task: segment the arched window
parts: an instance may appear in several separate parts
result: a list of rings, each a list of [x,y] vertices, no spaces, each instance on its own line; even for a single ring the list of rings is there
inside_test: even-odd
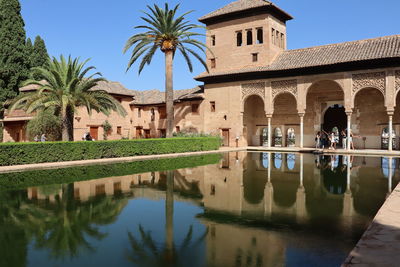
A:
[[[247,45],[252,45],[253,43],[253,37],[252,30],[248,30],[246,33],[247,39]]]
[[[389,163],[390,163],[390,159],[386,157],[383,157],[381,162],[381,166],[383,174],[385,178],[389,178],[389,172],[390,168]],[[392,167],[391,165],[392,172],[392,176],[393,176],[395,168],[396,168],[396,159],[392,159]]]
[[[151,121],[154,121],[155,119],[155,111],[153,107],[151,110]]]
[[[274,135],[274,142],[276,147],[281,147],[282,145],[282,132],[280,128],[278,127],[279,128],[275,128]]]
[[[282,155],[281,153],[278,153],[274,154],[274,165],[276,169],[280,169],[282,165]]]
[[[261,145],[264,146],[268,146],[268,128],[264,128],[262,129],[261,140]]]
[[[239,47],[242,46],[243,40],[242,32],[240,31],[236,33],[237,46]]]
[[[269,167],[269,153],[265,153],[265,152],[261,154],[262,160],[262,166],[266,169],[270,168]]]
[[[287,132],[287,145],[288,147],[292,147],[295,146],[295,130],[293,128],[289,128]]]
[[[296,156],[295,154],[287,154],[286,158],[287,160],[287,167],[289,170],[293,170],[295,168],[295,164]]]
[[[262,44],[263,42],[263,30],[262,28],[258,28],[257,31],[257,44]]]
[[[388,127],[386,127],[382,130],[381,139],[381,148],[384,149],[388,149],[389,139],[389,131]],[[395,148],[396,148],[396,134],[393,128],[392,131],[392,147]]]

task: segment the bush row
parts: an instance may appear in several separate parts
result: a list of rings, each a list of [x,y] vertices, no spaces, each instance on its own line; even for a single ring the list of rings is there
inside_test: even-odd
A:
[[[109,177],[122,176],[133,174],[150,172],[155,171],[163,171],[200,166],[218,163],[221,158],[221,154],[209,154],[197,156],[170,158],[154,160],[136,161],[133,162],[105,165],[85,166],[60,169],[40,170],[21,172],[8,173],[0,174],[0,191],[7,190],[23,189],[27,187],[31,187],[55,184],[65,184],[75,182]]]
[[[191,138],[146,139],[130,140],[83,142],[85,141],[75,142],[55,142],[33,143],[6,143],[0,144],[0,166],[4,166],[25,164],[82,160],[108,158],[127,157],[131,156],[176,153],[215,150],[219,148],[221,140],[217,137],[194,137]]]

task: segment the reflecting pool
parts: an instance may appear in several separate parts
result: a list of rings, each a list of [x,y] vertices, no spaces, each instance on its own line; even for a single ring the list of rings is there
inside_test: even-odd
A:
[[[320,156],[309,154],[259,153],[236,152],[223,154],[111,165],[81,167],[55,170],[0,174],[0,266],[244,266],[339,266],[357,242],[389,194],[399,181],[399,159],[389,158],[339,156]]]

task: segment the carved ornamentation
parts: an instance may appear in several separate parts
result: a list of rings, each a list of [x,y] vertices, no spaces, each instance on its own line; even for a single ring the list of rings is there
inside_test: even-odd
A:
[[[360,90],[364,88],[369,87],[375,88],[379,90],[385,95],[386,81],[385,72],[377,72],[373,73],[369,73],[355,74],[353,76],[353,86],[352,91],[354,96],[359,90]]]
[[[242,99],[244,99],[249,96],[253,95],[257,95],[261,97],[264,101],[265,95],[265,83],[263,82],[259,82],[255,83],[241,84],[242,90]]]
[[[291,93],[297,100],[297,80],[283,80],[281,81],[275,81],[271,82],[272,92],[272,98],[275,99],[275,97],[281,93]]]
[[[396,71],[395,72],[395,88],[396,92],[400,90],[400,70]]]

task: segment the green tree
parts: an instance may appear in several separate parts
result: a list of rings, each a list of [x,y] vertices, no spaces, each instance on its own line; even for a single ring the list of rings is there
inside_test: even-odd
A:
[[[184,58],[190,71],[193,71],[192,62],[190,56],[193,56],[202,63],[204,67],[208,70],[207,65],[201,56],[189,46],[199,49],[204,53],[206,48],[205,44],[193,38],[204,35],[192,31],[197,28],[203,28],[189,22],[186,17],[191,11],[179,16],[176,15],[179,5],[172,9],[169,8],[168,4],[165,4],[165,8],[147,6],[150,12],[143,12],[146,16],[141,18],[147,25],[136,26],[135,29],[143,29],[144,32],[136,34],[129,38],[125,45],[124,54],[133,46],[132,54],[128,64],[127,71],[140,58],[142,58],[139,68],[139,75],[146,64],[150,64],[155,53],[159,48],[165,55],[165,74],[166,78],[165,85],[165,89],[167,121],[167,138],[172,137],[174,127],[173,92],[173,60],[176,50],[180,51]]]
[[[33,47],[33,52],[31,58],[31,67],[44,67],[49,60],[50,59],[48,54],[46,46],[44,41],[40,36],[36,36]]]
[[[96,69],[92,66],[85,68],[85,64],[89,61],[79,62],[79,58],[73,59],[70,57],[66,60],[62,55],[58,61],[55,57],[44,67],[36,67],[32,70],[42,77],[44,81],[38,81],[31,79],[24,82],[23,85],[38,85],[39,89],[35,92],[21,94],[10,102],[10,111],[17,109],[23,109],[28,113],[52,109],[55,109],[55,114],[59,114],[61,121],[62,141],[73,141],[73,122],[74,114],[78,107],[85,107],[90,116],[93,110],[109,115],[112,110],[117,112],[122,116],[126,116],[127,112],[117,100],[105,91],[101,90],[93,90],[99,81],[105,81],[98,72],[85,77],[91,70]]]
[[[26,34],[24,28],[24,22],[21,15],[21,7],[18,0],[0,0],[0,60],[4,65],[0,73],[0,105],[2,106],[5,101],[16,96],[17,95],[20,83],[28,77],[29,69],[29,60],[26,56]]]
[[[61,139],[61,122],[59,116],[55,115],[54,110],[49,110],[39,111],[37,115],[31,120],[27,124],[26,128],[29,140],[34,140],[34,136],[40,136],[45,133],[48,141],[57,141]]]

